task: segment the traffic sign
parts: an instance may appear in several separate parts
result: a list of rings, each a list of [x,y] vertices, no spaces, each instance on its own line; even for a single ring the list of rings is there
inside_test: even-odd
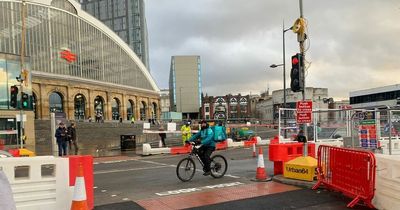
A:
[[[297,113],[297,115],[296,120],[298,124],[311,123],[312,121],[312,113]]]
[[[306,123],[311,123],[312,121],[312,101],[298,101],[296,104],[297,114],[296,119],[297,123],[301,124]]]

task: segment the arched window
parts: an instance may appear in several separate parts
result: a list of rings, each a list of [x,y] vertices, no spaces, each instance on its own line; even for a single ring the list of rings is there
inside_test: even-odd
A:
[[[104,118],[104,100],[101,96],[97,96],[94,101],[94,105],[95,115],[96,122],[99,122],[103,120]]]
[[[152,117],[153,119],[157,119],[157,113],[158,115],[157,110],[157,105],[154,101],[152,104]]]
[[[145,102],[143,100],[140,104],[140,120],[146,120],[146,112],[147,106]]]
[[[127,106],[127,120],[132,120],[132,115],[135,119],[135,115],[134,102],[132,100],[128,100],[127,104],[126,108]]]
[[[85,111],[86,104],[86,100],[84,96],[81,94],[77,94],[74,99],[74,106],[75,114],[74,112],[75,118],[75,120],[84,120],[86,116]]]
[[[34,118],[37,119],[38,119],[38,116],[39,118],[37,111],[38,113],[37,106],[37,98],[36,94],[32,92],[32,106],[34,114]]]
[[[50,94],[49,101],[49,106],[50,112],[56,113],[57,112],[63,112],[63,98],[61,94],[57,92],[53,92]]]
[[[112,103],[112,119],[115,120],[119,120],[120,116],[120,102],[118,98],[113,98]]]

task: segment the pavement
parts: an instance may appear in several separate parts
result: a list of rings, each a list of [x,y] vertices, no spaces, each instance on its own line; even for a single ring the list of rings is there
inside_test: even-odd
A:
[[[186,194],[174,195],[170,195],[159,198],[142,199],[134,201],[129,201],[111,204],[96,206],[94,210],[104,210],[108,209],[121,210],[142,210],[140,209],[154,210],[189,209],[210,210],[253,209],[298,209],[302,210],[315,209],[342,210],[349,209],[345,206],[352,200],[337,192],[332,192],[324,189],[312,190],[308,188],[304,188],[272,181],[269,182],[255,182],[251,184],[239,185],[231,187],[218,189],[199,191]],[[365,206],[357,205],[352,209],[369,209]],[[272,180],[279,180],[286,183],[285,177],[277,177]],[[303,184],[302,181],[298,180],[297,183]]]
[[[255,210],[259,209],[274,210],[298,209],[301,210],[317,209],[336,210],[347,210],[346,204],[351,201],[350,199],[338,193],[321,190],[314,191],[309,189],[304,189],[300,188],[283,192],[264,195],[241,199],[241,196],[237,197],[239,192],[230,197],[236,200],[226,201],[220,199],[224,197],[224,192],[217,192],[221,194],[219,197],[211,193],[201,195],[198,193],[182,196],[169,196],[170,198],[158,201],[140,201],[136,202],[130,201],[100,206],[96,206],[94,210],[107,210],[105,209],[122,210],[163,209],[163,210],[178,209],[214,210],[250,209]],[[367,207],[358,205],[352,209],[368,209]],[[247,190],[245,190],[240,192],[244,197],[249,196]],[[204,205],[204,200],[214,201],[213,203]],[[227,195],[232,192],[229,190],[225,194]]]

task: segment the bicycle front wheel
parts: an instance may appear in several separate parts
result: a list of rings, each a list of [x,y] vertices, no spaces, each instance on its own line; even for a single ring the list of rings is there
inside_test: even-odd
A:
[[[176,170],[177,177],[182,181],[184,182],[189,181],[192,179],[195,173],[196,168],[195,163],[192,158],[183,158],[178,164]]]
[[[216,155],[211,158],[211,167],[210,165],[211,171],[211,176],[215,178],[220,178],[224,176],[226,172],[228,167],[227,160],[221,155]]]

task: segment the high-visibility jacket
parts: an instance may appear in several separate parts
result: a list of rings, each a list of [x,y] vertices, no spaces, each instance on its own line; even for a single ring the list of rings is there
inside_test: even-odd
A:
[[[183,125],[181,128],[182,136],[182,140],[185,141],[190,139],[191,135],[191,130],[190,126],[186,125]]]

